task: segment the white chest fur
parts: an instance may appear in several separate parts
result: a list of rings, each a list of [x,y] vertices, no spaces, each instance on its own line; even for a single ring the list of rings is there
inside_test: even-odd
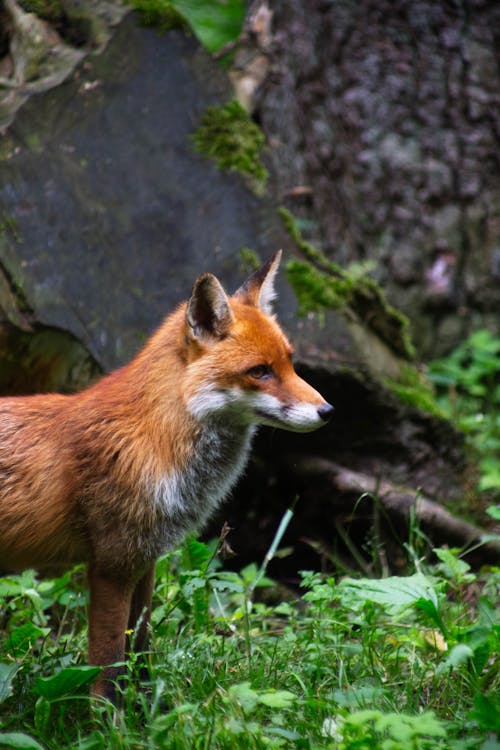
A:
[[[244,469],[248,456],[252,437],[256,428],[239,425],[237,429],[232,426],[222,425],[214,420],[211,424],[204,426],[194,442],[192,454],[187,464],[183,469],[166,472],[162,478],[154,483],[152,490],[154,505],[158,521],[157,538],[152,543],[164,551],[175,545],[187,532],[199,530],[229,493]]]

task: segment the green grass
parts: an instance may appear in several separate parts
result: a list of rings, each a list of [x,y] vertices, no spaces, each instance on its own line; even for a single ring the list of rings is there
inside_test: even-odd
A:
[[[151,652],[146,657],[148,677],[140,684],[138,673],[142,663],[133,658],[123,688],[123,708],[114,716],[110,706],[91,708],[86,691],[96,672],[85,665],[86,631],[82,569],[55,581],[38,581],[32,572],[0,580],[4,634],[0,644],[0,747],[95,750],[102,748],[192,749],[295,748],[341,750],[500,749],[500,681],[499,568],[475,575],[453,550],[438,550],[438,565],[423,569],[420,563],[405,577],[378,579],[336,579],[311,572],[302,572],[302,587],[296,601],[285,601],[271,606],[258,601],[259,592],[270,585],[263,566],[252,565],[237,573],[223,570],[209,547],[191,540],[182,549],[162,559],[158,566]]]

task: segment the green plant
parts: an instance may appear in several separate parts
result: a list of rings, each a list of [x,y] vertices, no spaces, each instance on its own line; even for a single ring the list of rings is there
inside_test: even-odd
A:
[[[236,39],[241,32],[245,15],[246,7],[244,0],[131,0],[131,5],[141,13],[143,22],[148,25],[153,25],[165,30],[183,22],[187,24],[209,52],[215,52]]]
[[[417,716],[407,715],[395,712],[387,713],[377,710],[364,709],[366,710],[356,711],[345,717],[340,716],[335,719],[325,720],[324,725],[324,734],[329,734],[338,742],[337,746],[339,750],[403,750],[407,748],[414,750],[437,750],[445,747],[446,730],[442,722],[437,719],[433,712],[425,712]]]
[[[470,444],[478,459],[480,471],[479,489],[500,492],[500,383],[499,379],[500,365],[500,338],[485,330],[478,330],[445,358],[432,362],[429,366],[429,377],[437,388],[440,406],[447,414],[468,436]]]
[[[439,562],[428,570],[417,560],[418,570],[401,578],[340,580],[314,572],[302,572],[302,596],[270,606],[258,600],[259,589],[271,586],[267,569],[292,512],[286,513],[262,565],[252,564],[237,572],[223,569],[216,553],[224,541],[208,545],[193,539],[159,561],[152,623],[153,643],[144,663],[131,659],[122,686],[122,708],[117,711],[106,705],[90,707],[86,688],[96,669],[85,664],[85,625],[81,606],[81,570],[52,581],[40,581],[30,572],[0,580],[1,614],[6,633],[0,639],[0,747],[52,750],[432,750],[499,750],[498,695],[500,688],[500,569],[476,575],[454,550],[435,550]]]

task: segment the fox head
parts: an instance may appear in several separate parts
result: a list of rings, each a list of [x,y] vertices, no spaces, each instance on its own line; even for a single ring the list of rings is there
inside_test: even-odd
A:
[[[275,297],[274,282],[281,256],[281,250],[273,258],[252,274],[233,296],[229,297],[215,276],[209,273],[201,275],[196,281],[186,307],[184,340],[186,348],[187,364],[183,391],[188,410],[199,421],[219,417],[241,425],[267,425],[297,432],[306,432],[314,430],[325,424],[333,413],[333,407],[325,401],[319,393],[296,374],[292,362],[293,348],[272,314],[271,303]]]

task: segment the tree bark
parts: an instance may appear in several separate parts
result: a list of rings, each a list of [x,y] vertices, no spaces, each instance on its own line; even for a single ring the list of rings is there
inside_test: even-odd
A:
[[[257,113],[272,145],[271,156],[275,170],[279,195],[292,212],[308,220],[308,237],[341,265],[367,260],[375,262],[374,274],[388,292],[390,300],[410,316],[417,348],[426,357],[440,355],[461,341],[472,327],[486,326],[499,333],[500,275],[500,72],[500,4],[494,0],[465,0],[459,4],[438,0],[375,0],[331,2],[324,0],[285,0],[274,7],[270,73],[260,95]]]

